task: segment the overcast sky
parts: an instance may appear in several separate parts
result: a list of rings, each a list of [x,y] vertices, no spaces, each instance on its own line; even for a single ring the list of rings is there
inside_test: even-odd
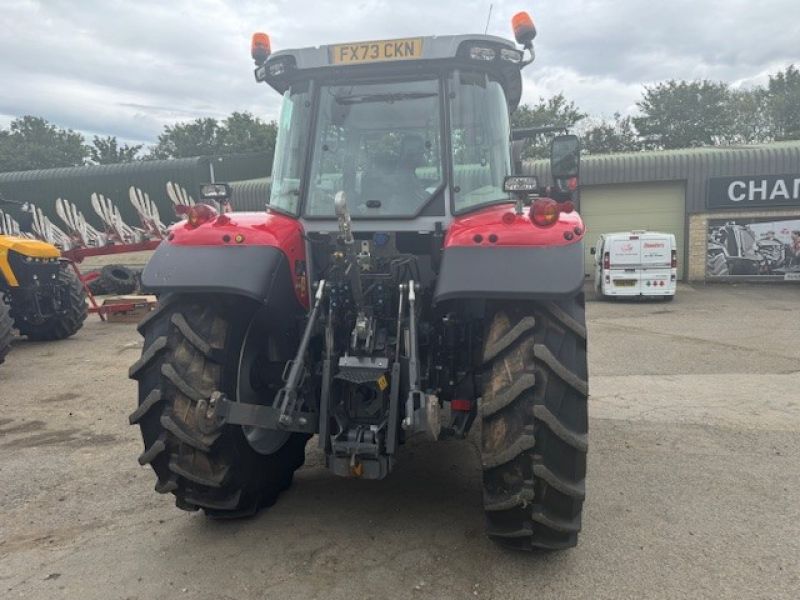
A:
[[[402,36],[484,32],[490,1],[454,0],[341,0],[337,1],[245,0],[0,0],[0,126],[6,126],[12,118],[26,114],[40,115],[61,126],[92,134],[111,134],[128,141],[152,143],[165,124],[205,116],[222,117],[234,110],[248,110],[267,119],[276,117],[278,97],[268,86],[254,84],[248,46],[251,33],[260,29],[270,34],[273,49]],[[709,78],[746,86],[765,82],[767,74],[800,61],[800,0],[553,0],[546,2],[494,1],[488,33],[511,37],[509,19],[517,10],[529,10],[537,24],[536,62],[525,70],[524,102],[563,91],[583,109],[599,117],[633,113],[644,84],[671,78]]]

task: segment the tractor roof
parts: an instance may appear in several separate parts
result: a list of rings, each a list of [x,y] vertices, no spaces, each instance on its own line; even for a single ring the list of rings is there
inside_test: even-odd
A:
[[[256,69],[256,79],[268,83],[282,94],[293,80],[315,77],[331,77],[338,81],[355,78],[418,73],[428,67],[433,70],[443,66],[476,68],[490,72],[497,76],[506,90],[509,104],[512,109],[518,104],[521,92],[520,63],[501,58],[501,50],[509,55],[509,51],[522,54],[512,41],[496,36],[476,34],[446,36],[424,36],[387,40],[353,42],[279,51],[271,55],[266,63]],[[492,49],[497,54],[493,60],[470,58],[470,49],[477,46]]]

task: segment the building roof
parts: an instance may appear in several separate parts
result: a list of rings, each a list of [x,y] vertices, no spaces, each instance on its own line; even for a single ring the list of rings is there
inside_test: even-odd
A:
[[[581,186],[651,182],[658,181],[686,181],[686,207],[689,212],[699,212],[704,209],[708,178],[721,177],[800,174],[800,141],[787,141],[762,144],[709,147],[596,155],[586,155],[581,158]],[[549,160],[527,161],[522,171],[538,176],[542,181],[550,181]]]

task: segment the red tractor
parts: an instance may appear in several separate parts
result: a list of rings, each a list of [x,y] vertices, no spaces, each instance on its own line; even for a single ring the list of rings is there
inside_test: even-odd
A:
[[[273,503],[303,463],[306,444],[314,434],[333,474],[377,480],[389,475],[408,439],[419,433],[433,440],[461,439],[479,419],[484,506],[489,537],[519,549],[574,547],[581,524],[587,452],[587,370],[583,272],[584,225],[576,211],[579,150],[577,137],[563,134],[552,139],[552,182],[544,185],[531,176],[510,174],[523,139],[540,131],[510,131],[509,117],[521,98],[521,69],[533,60],[534,24],[524,12],[513,20],[517,43],[486,35],[443,36],[344,44],[271,53],[267,35],[254,35],[255,77],[283,95],[270,192],[265,213],[218,212],[210,203],[193,206],[155,253],[142,276],[142,284],[160,296],[159,307],[139,325],[145,348],[129,374],[139,384],[139,404],[129,420],[141,428],[145,448],[138,461],[155,469],[157,492],[174,494],[178,508],[203,511],[211,517],[243,517]],[[211,185],[205,198],[225,199],[225,185]]]

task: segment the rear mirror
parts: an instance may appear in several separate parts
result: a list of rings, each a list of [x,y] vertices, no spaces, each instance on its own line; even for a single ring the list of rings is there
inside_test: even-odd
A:
[[[554,180],[563,180],[578,177],[579,173],[580,149],[580,141],[578,137],[570,134],[557,136],[552,140],[550,161],[551,165],[551,172]]]
[[[595,247],[591,247],[590,249],[590,253],[591,255],[595,255],[596,253],[596,249]]]

